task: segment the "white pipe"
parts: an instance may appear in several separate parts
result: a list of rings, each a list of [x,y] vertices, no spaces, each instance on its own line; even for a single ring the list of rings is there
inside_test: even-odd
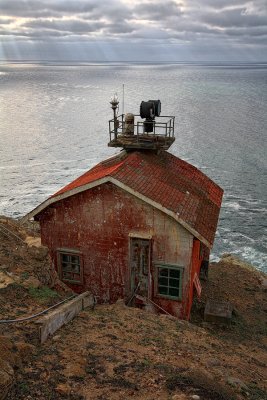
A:
[[[122,106],[122,113],[124,116],[124,86],[125,86],[123,83],[122,87],[123,85],[123,93]]]

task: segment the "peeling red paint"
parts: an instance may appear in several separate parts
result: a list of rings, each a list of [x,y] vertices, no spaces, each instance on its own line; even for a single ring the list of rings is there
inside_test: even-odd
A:
[[[216,231],[218,219],[223,193],[222,189],[203,173],[195,167],[167,152],[163,150],[159,155],[152,152],[136,152],[129,153],[122,153],[110,159],[100,163],[72,182],[53,195],[52,198],[72,191],[104,178],[113,178],[140,194],[179,215],[180,220],[184,221],[212,245]]]
[[[199,275],[202,258],[200,254],[200,240],[209,247],[213,244],[222,197],[222,189],[201,172],[191,165],[164,151],[159,154],[144,152],[123,153],[99,164],[59,191],[32,214],[40,221],[42,243],[50,249],[55,268],[59,270],[58,261],[58,252],[65,250],[79,254],[83,271],[83,278],[80,284],[67,283],[78,293],[88,289],[97,297],[99,302],[115,302],[118,298],[130,299],[133,293],[133,269],[130,258],[131,237],[149,240],[150,263],[147,281],[149,285],[148,297],[167,312],[180,318],[189,319],[194,294],[193,281],[195,273]],[[182,269],[182,300],[167,299],[157,293],[157,264],[175,265]]]
[[[68,285],[78,292],[90,289],[97,296],[99,302],[114,302],[119,298],[127,299],[130,295],[129,233],[134,232],[135,236],[149,235],[153,236],[152,247],[151,273],[152,277],[152,300],[174,315],[180,317],[185,315],[184,302],[162,299],[157,296],[154,292],[155,263],[161,262],[184,265],[184,275],[183,297],[187,299],[187,276],[189,276],[188,268],[190,268],[192,235],[170,217],[112,184],[107,183],[100,186],[60,201],[45,209],[38,217],[41,227],[42,243],[48,246],[53,260],[57,269],[57,249],[71,249],[81,252],[84,268],[84,276],[83,285]],[[186,251],[182,245],[187,242]]]

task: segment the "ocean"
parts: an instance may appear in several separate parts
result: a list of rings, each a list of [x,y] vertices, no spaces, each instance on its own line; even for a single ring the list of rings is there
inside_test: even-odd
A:
[[[266,180],[267,74],[267,64],[159,64],[136,64],[132,63],[102,64],[75,64],[29,63],[0,63],[0,214],[17,218],[23,216],[56,191],[100,161],[116,153],[120,150],[108,147],[108,120],[113,117],[109,102],[112,95],[117,92],[120,102],[120,111],[138,113],[141,100],[160,99],[162,104],[162,115],[175,115],[176,140],[169,151],[194,165],[218,183],[225,190],[216,238],[212,253],[212,260],[218,260],[223,253],[231,253],[250,263],[257,268],[267,272],[266,213],[267,205]],[[124,105],[122,99],[122,87],[124,83]]]

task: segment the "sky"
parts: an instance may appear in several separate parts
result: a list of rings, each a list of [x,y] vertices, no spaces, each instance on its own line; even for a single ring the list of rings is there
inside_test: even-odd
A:
[[[0,60],[31,60],[101,62],[132,61],[140,62],[169,61],[221,61],[254,62],[267,61],[267,0],[143,0],[0,0]]]

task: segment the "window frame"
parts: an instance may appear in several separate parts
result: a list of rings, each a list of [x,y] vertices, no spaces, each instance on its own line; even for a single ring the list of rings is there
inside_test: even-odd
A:
[[[183,288],[183,277],[184,267],[180,265],[173,264],[159,263],[155,263],[156,270],[155,291],[157,297],[159,297],[172,300],[180,301],[182,300]],[[160,268],[164,269],[179,271],[179,285],[178,290],[179,288],[179,294],[178,296],[174,296],[167,294],[163,294],[159,293],[159,274]],[[169,272],[168,273],[168,280],[170,279]],[[168,281],[168,286],[164,286],[168,288],[170,288]],[[176,279],[178,278],[173,278]]]
[[[63,248],[65,249],[57,249],[57,263],[59,276],[62,281],[68,283],[76,285],[83,285],[84,281],[83,270],[84,272],[83,265],[83,260],[82,253],[79,251],[72,249],[67,249]],[[79,259],[79,273],[80,277],[79,281],[77,280],[65,278],[63,276],[62,255],[78,257]]]

